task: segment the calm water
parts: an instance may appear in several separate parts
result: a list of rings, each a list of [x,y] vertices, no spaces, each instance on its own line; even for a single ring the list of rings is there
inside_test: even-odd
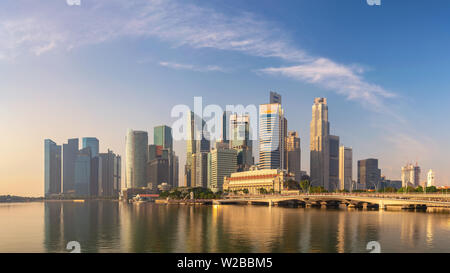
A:
[[[288,208],[257,206],[203,206],[191,207],[187,206],[146,204],[133,205],[110,201],[93,201],[84,203],[63,202],[0,204],[0,252],[66,252],[65,247],[68,241],[79,241],[83,252],[368,252],[365,247],[369,241],[377,241],[381,244],[382,252],[450,252],[450,214],[394,211],[356,211],[321,209]]]

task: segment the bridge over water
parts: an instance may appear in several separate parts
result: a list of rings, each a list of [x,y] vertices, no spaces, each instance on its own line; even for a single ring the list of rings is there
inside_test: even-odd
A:
[[[406,209],[425,209],[433,207],[438,208],[450,208],[450,194],[362,194],[340,193],[324,193],[320,194],[307,194],[285,195],[266,195],[244,196],[227,197],[226,199],[214,200],[212,204],[263,204],[271,206],[274,205],[297,205],[309,207],[311,206],[334,207],[341,205],[346,205],[347,207],[366,208],[374,208],[385,209],[388,207],[400,207]]]

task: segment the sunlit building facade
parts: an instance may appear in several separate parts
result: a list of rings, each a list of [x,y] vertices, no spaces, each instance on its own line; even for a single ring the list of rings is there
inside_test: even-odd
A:
[[[284,111],[281,106],[281,104],[276,103],[272,104],[262,104],[259,108],[259,169],[279,169],[283,170],[285,165],[284,163],[285,155],[285,137],[284,133],[285,129]]]
[[[126,141],[126,186],[129,188],[138,188],[147,186],[147,180],[146,178],[147,174],[146,169],[147,164],[148,146],[148,133],[144,131],[136,131],[129,129],[127,134]]]

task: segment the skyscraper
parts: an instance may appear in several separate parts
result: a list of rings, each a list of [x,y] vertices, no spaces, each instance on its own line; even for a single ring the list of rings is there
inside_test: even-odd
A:
[[[284,134],[285,128],[284,115],[284,111],[281,106],[281,104],[276,103],[274,104],[261,104],[259,110],[259,167],[262,169],[284,169],[285,136]]]
[[[326,98],[316,98],[312,107],[312,118],[310,126],[310,171],[311,181],[313,186],[322,186],[327,190],[332,191],[338,189],[339,179],[339,159],[339,137],[330,135],[330,124],[328,120],[328,107]]]
[[[358,163],[358,188],[365,189],[369,189],[378,190],[380,185],[381,177],[381,171],[378,167],[378,159],[369,158],[371,159],[359,160]]]
[[[427,174],[427,185],[426,185],[427,187],[436,186],[435,181],[435,173],[431,168]]]
[[[209,173],[208,175],[209,179],[208,187],[214,192],[223,191],[223,184],[224,178],[229,176],[236,171],[237,163],[237,150],[227,148],[223,146],[217,146],[217,148],[212,150],[208,155]]]
[[[288,168],[288,159],[287,144],[288,126],[286,117],[285,117],[283,113],[282,124],[282,136],[284,149],[282,153],[283,156],[282,161],[283,162],[281,168],[287,170]],[[276,92],[270,91],[270,96],[269,100],[270,104],[274,104],[277,103],[281,105],[282,105],[282,96]]]
[[[173,150],[173,146],[172,129],[171,127],[164,125],[160,125],[162,126],[158,126],[154,127],[154,145],[158,145],[163,147],[163,149],[168,149]]]
[[[108,152],[99,154],[99,175],[98,192],[98,196],[107,197],[118,197],[121,187],[120,182],[121,184],[121,158],[110,150]]]
[[[239,115],[237,114],[232,114],[230,117],[230,130],[231,148],[237,151],[237,171],[247,171],[253,164],[252,148],[253,149],[252,141],[250,138],[250,118],[248,114]]]
[[[87,197],[91,195],[92,190],[91,177],[92,179],[91,162],[91,149],[87,147],[78,151],[75,163],[75,195],[78,196]]]
[[[353,155],[352,148],[341,146],[339,149],[339,189],[341,190],[345,190],[349,191],[353,190],[352,186],[352,171],[353,173],[352,167]]]
[[[230,121],[232,114],[230,111],[225,111],[223,112],[222,123],[222,142],[227,143],[229,143],[231,137],[230,126]]]
[[[197,184],[195,180],[197,176],[195,172],[196,167],[193,161],[195,158],[194,154],[204,152],[209,152],[210,148],[210,142],[207,138],[203,133],[203,128],[205,125],[205,121],[198,116],[194,114],[191,110],[187,121],[187,145],[186,154],[185,177],[185,182],[187,187],[193,187]]]
[[[288,155],[287,159],[288,157],[287,163],[288,161],[287,168],[288,172],[294,174],[295,176],[295,180],[297,181],[301,181],[302,172],[301,171],[301,153],[300,140],[298,133],[299,132],[291,131],[288,134],[286,144],[286,150]]]
[[[98,196],[99,182],[99,141],[97,138],[93,137],[84,137],[82,140],[82,148],[85,149],[90,149],[91,161],[90,173],[91,173],[90,181],[89,186],[90,187],[89,194],[91,196]]]
[[[339,190],[339,153],[340,141],[338,136],[329,135],[328,137],[329,157],[329,186],[328,191],[334,191]]]
[[[84,137],[82,140],[82,148],[88,148],[88,146],[91,150],[91,156],[93,157],[97,157],[99,153],[99,141],[97,138],[93,137]]]
[[[143,131],[136,131],[129,129],[127,133],[126,142],[126,184],[128,188],[135,188],[146,187],[147,185],[146,177],[147,175],[146,169],[147,165],[148,141],[148,136],[147,132]]]
[[[45,196],[53,194],[57,194],[61,193],[61,146],[56,144],[56,143],[49,139],[45,139],[44,142],[44,188],[44,192]]]
[[[402,167],[402,187],[406,187],[409,186],[414,187],[418,187],[420,184],[420,177],[421,171],[420,167],[419,167],[416,162],[416,165],[410,164],[405,165],[407,166]]]
[[[67,144],[63,144],[63,193],[74,193],[75,189],[75,163],[77,155],[79,148],[79,138],[69,139]]]

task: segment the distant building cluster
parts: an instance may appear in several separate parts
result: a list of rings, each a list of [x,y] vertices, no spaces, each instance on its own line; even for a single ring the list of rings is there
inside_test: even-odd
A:
[[[82,148],[79,147],[79,138],[69,139],[67,143],[60,145],[49,139],[44,140],[44,189],[46,197],[99,197],[114,198],[118,197],[121,189],[121,157],[109,150],[105,153],[99,153],[99,139],[91,137],[86,137],[82,139]]]

